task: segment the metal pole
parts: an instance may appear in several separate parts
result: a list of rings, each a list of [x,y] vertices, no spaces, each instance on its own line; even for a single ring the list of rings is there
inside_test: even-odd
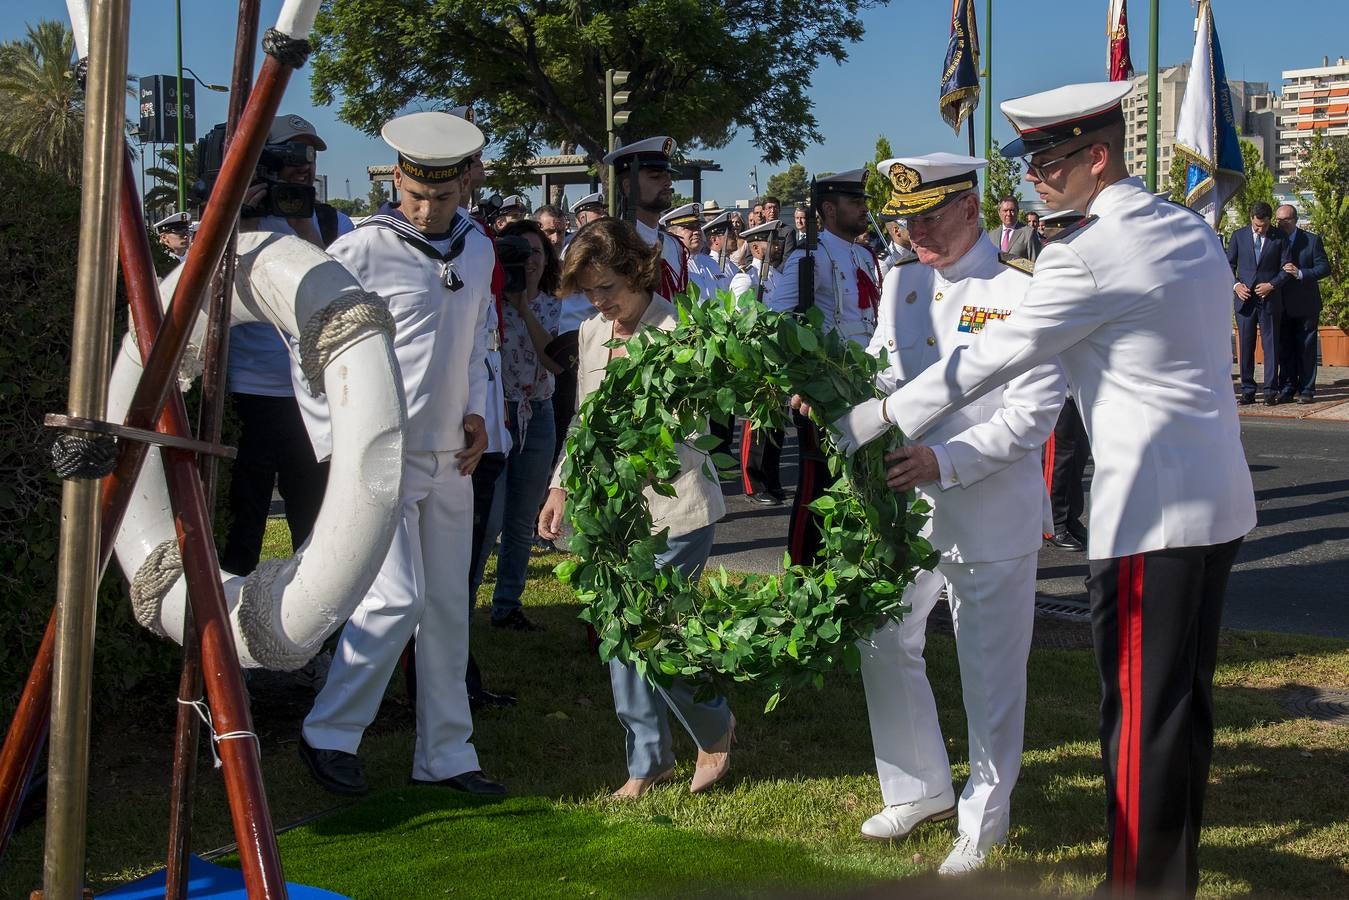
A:
[[[190,603],[184,609],[184,635],[170,795],[170,811],[165,900],[187,898],[191,849],[192,818],[200,721],[195,709],[188,704],[201,699],[203,690],[200,646]],[[235,240],[232,235],[211,290],[198,438],[214,443],[220,442],[224,414],[230,313],[235,259]],[[225,138],[226,153],[231,143],[251,87],[257,41],[260,0],[244,0],[240,3]],[[206,510],[214,509],[217,464],[214,456],[201,456],[199,462]]]
[[[613,69],[608,69],[605,74],[605,94],[607,137],[608,152],[612,153],[616,147],[616,137],[611,125],[613,118]],[[612,164],[607,167],[607,197],[608,213],[612,218],[617,216],[618,189],[616,182],[616,168]]]
[[[1147,155],[1146,183],[1148,191],[1153,192],[1157,191],[1158,175],[1158,116],[1159,112],[1158,73],[1159,0],[1150,0],[1149,66],[1148,70]]]
[[[992,0],[986,0],[985,19],[984,46],[983,51],[985,78],[983,104],[984,102],[984,126],[985,130],[984,149],[984,159],[990,159],[992,154],[992,120],[993,84],[992,80],[993,40]],[[986,178],[985,191],[989,189]]]
[[[59,556],[46,841],[44,861],[44,896],[52,900],[75,900],[84,888],[90,701],[98,580],[99,523],[99,482],[92,480],[67,480],[63,485]],[[117,261],[117,211],[125,160],[125,87],[130,0],[95,0],[91,8],[89,68],[85,99],[82,201],[68,408],[71,415],[101,420],[106,413],[107,375],[110,368]]]
[[[182,27],[181,0],[176,0],[177,52],[177,86],[176,90],[177,156],[176,164],[177,178],[178,212],[186,208],[185,196],[185,174],[184,170],[185,140],[183,116],[183,73],[182,50]]]

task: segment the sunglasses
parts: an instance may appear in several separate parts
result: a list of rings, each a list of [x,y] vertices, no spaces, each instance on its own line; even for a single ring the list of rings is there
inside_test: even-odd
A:
[[[1026,170],[1038,180],[1043,181],[1050,170],[1069,158],[1089,148],[1095,144],[1087,144],[1056,158],[1036,164],[1029,155],[1021,158]]]

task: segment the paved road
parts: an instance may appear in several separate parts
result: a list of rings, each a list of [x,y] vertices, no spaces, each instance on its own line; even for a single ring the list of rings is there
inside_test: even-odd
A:
[[[1349,421],[1242,417],[1243,441],[1253,476],[1258,506],[1258,525],[1244,543],[1230,582],[1224,622],[1228,627],[1349,637]],[[755,572],[780,572],[787,528],[786,507],[761,507],[744,499],[738,486],[727,485],[728,517],[718,526],[718,541],[710,565]],[[1046,547],[1040,554],[1038,590],[1044,599],[1084,603],[1085,555]],[[784,484],[795,484],[794,449],[789,442],[783,466]]]

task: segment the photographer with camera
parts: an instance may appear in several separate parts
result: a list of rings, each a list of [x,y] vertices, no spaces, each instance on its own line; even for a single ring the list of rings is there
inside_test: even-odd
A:
[[[231,329],[228,362],[228,388],[240,428],[238,455],[232,466],[229,499],[231,522],[221,559],[222,568],[235,574],[249,574],[258,563],[274,486],[283,499],[293,547],[300,547],[309,536],[321,504],[327,482],[327,449],[313,446],[304,419],[323,421],[327,414],[303,384],[285,338],[269,323],[248,323]],[[276,115],[241,211],[241,226],[246,229],[294,234],[323,248],[354,227],[349,217],[314,199],[315,156],[327,147],[310,122],[297,115]],[[199,180],[195,189],[203,200],[207,199],[224,155],[224,125],[217,125],[198,145]]]

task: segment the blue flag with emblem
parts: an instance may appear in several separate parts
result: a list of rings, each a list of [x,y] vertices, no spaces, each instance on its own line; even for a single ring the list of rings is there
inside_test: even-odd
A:
[[[1188,163],[1185,204],[1199,213],[1216,229],[1226,203],[1244,186],[1245,176],[1229,86],[1226,77],[1221,49],[1209,0],[1200,0],[1196,22],[1196,40],[1176,131],[1176,152]]]
[[[974,5],[970,0],[953,0],[953,8],[950,37],[942,71],[939,106],[941,116],[958,134],[962,123],[977,107],[980,93],[979,76],[979,47]]]

